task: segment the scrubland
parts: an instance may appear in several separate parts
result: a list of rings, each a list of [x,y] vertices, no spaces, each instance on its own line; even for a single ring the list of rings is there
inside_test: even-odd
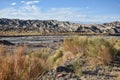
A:
[[[0,80],[53,80],[60,77],[63,77],[63,75],[60,76],[56,75],[55,76],[51,75],[50,77],[46,76],[49,72],[54,71],[60,66],[65,66],[67,69],[69,65],[69,67],[72,71],[70,72],[78,77],[77,78],[84,80],[90,79],[90,80],[94,79],[96,80],[98,78],[94,78],[95,76],[103,79],[104,80],[108,80],[109,78],[112,80],[120,79],[120,55],[120,39],[118,38],[108,38],[108,39],[101,37],[82,37],[74,36],[76,37],[72,37],[64,39],[62,46],[57,50],[56,51],[52,51],[48,48],[45,48],[34,51],[26,51],[27,47],[23,46],[20,46],[13,50],[15,51],[9,51],[3,46],[4,45],[0,46]],[[92,79],[90,76],[92,71],[95,72],[95,75]],[[111,71],[108,70],[112,67]],[[118,71],[114,71],[114,67],[116,70]],[[64,74],[60,72],[59,74]],[[66,75],[68,74],[66,71]],[[87,77],[84,76],[87,75]]]

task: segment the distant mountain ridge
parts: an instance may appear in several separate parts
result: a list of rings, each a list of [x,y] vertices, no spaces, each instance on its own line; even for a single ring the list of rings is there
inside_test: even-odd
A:
[[[11,19],[1,18],[0,21],[0,31],[23,31],[21,30],[28,31],[35,31],[48,33],[63,32],[80,32],[85,33],[83,32],[88,33],[103,33],[118,34],[120,33],[120,21],[111,22],[111,23],[95,24],[84,24],[74,23],[66,21],[49,20],[27,20]]]

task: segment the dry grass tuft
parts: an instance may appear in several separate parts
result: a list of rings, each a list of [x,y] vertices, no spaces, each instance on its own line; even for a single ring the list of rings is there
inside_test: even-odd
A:
[[[35,80],[39,79],[40,75],[41,75],[46,71],[48,66],[47,65],[46,60],[43,59],[45,58],[41,58],[37,56],[33,56],[25,55],[25,47],[19,47],[13,52],[15,53],[11,53],[4,55],[0,55],[0,80]],[[1,50],[1,47],[0,50],[1,53],[5,51],[1,51],[4,49]]]
[[[120,74],[118,74],[117,79],[118,80],[120,80]]]
[[[87,51],[86,55],[87,54],[88,61],[93,64],[96,65],[100,64],[104,65],[107,64],[111,64],[109,63],[113,60],[113,56],[114,50],[113,49],[113,45],[112,45],[106,40],[102,38],[92,38],[94,39],[90,38],[88,44]]]
[[[85,55],[84,54],[87,44],[87,39],[89,38],[85,37],[72,37],[74,38],[65,39],[64,42],[63,46],[64,46],[65,51],[69,51],[75,55],[79,54],[79,56]]]
[[[48,58],[48,62],[52,64],[50,65],[54,68],[62,64],[64,60],[63,59],[64,53],[63,55],[63,50],[60,49],[56,51],[53,55]]]
[[[89,62],[93,65],[97,65],[101,64],[104,65],[112,63],[110,62],[114,60],[112,59],[119,54],[120,54],[120,40],[116,38],[114,40],[113,38],[107,39],[100,37],[91,37],[93,38],[87,37],[72,37],[74,38],[65,39],[64,42],[64,50],[67,51],[71,52],[74,56],[74,58],[77,57],[86,56],[88,60],[88,62]]]
[[[4,55],[4,51],[5,51],[3,46],[0,46],[0,56]]]

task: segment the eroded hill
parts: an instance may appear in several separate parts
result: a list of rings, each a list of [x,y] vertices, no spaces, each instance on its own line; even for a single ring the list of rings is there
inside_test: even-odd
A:
[[[97,33],[112,34],[119,34],[120,32],[120,21],[113,22],[109,23],[99,24],[84,24],[74,23],[66,21],[49,20],[25,20],[13,19],[9,19],[3,18],[1,19],[0,20],[0,31],[3,32],[9,31],[24,32],[29,32],[27,31],[42,33],[63,33],[72,32],[87,33]]]

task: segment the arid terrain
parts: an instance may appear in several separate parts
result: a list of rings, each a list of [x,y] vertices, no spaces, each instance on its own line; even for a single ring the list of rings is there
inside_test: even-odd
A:
[[[0,0],[0,80],[120,80],[120,0]]]
[[[86,34],[95,35],[99,34],[106,35],[119,35],[120,33],[120,22],[118,21],[113,22],[109,23],[97,24],[86,24],[74,23],[66,21],[49,20],[27,20],[11,19],[1,18],[0,21],[0,36],[12,36],[29,35],[57,35],[74,34]]]
[[[12,79],[27,80],[25,79],[32,80],[32,79],[39,80],[102,80],[119,80],[120,70],[120,62],[119,64],[120,58],[119,60],[120,51],[119,53],[120,47],[120,40],[119,36],[98,36],[100,37],[94,36],[77,36],[73,35],[75,36],[39,36],[9,37],[0,37],[0,52],[1,56],[0,59],[4,61],[0,64],[2,66],[6,65],[9,68],[0,68],[4,73],[0,74],[1,75],[0,79],[7,80],[11,80],[11,77],[15,77]],[[11,70],[10,65],[14,67],[13,68],[14,71],[15,69],[15,73],[11,74],[12,73],[7,73],[10,68]],[[30,68],[30,72],[25,71],[24,74],[20,71],[24,71],[24,68]],[[32,60],[33,58],[32,64],[26,62],[26,60]],[[16,71],[17,69],[20,74],[19,75]],[[12,60],[14,65],[13,66],[11,62]],[[12,56],[17,56],[13,58],[12,57]],[[9,62],[9,57],[11,61]],[[23,57],[25,58],[23,60],[22,56]],[[10,56],[9,54],[11,54],[11,58]],[[15,59],[17,62],[13,60]],[[28,67],[26,66],[24,65],[28,65]],[[15,64],[17,67],[14,66]],[[41,61],[42,58],[42,63]],[[22,61],[23,63],[20,62]],[[33,69],[31,68],[34,67]]]
[[[109,23],[99,24],[83,24],[67,22],[62,21],[50,20],[43,21],[39,20],[24,20],[12,19],[8,19],[2,18],[4,19],[0,19],[0,80],[120,80],[120,36],[119,38],[120,32],[120,22],[118,21]]]

